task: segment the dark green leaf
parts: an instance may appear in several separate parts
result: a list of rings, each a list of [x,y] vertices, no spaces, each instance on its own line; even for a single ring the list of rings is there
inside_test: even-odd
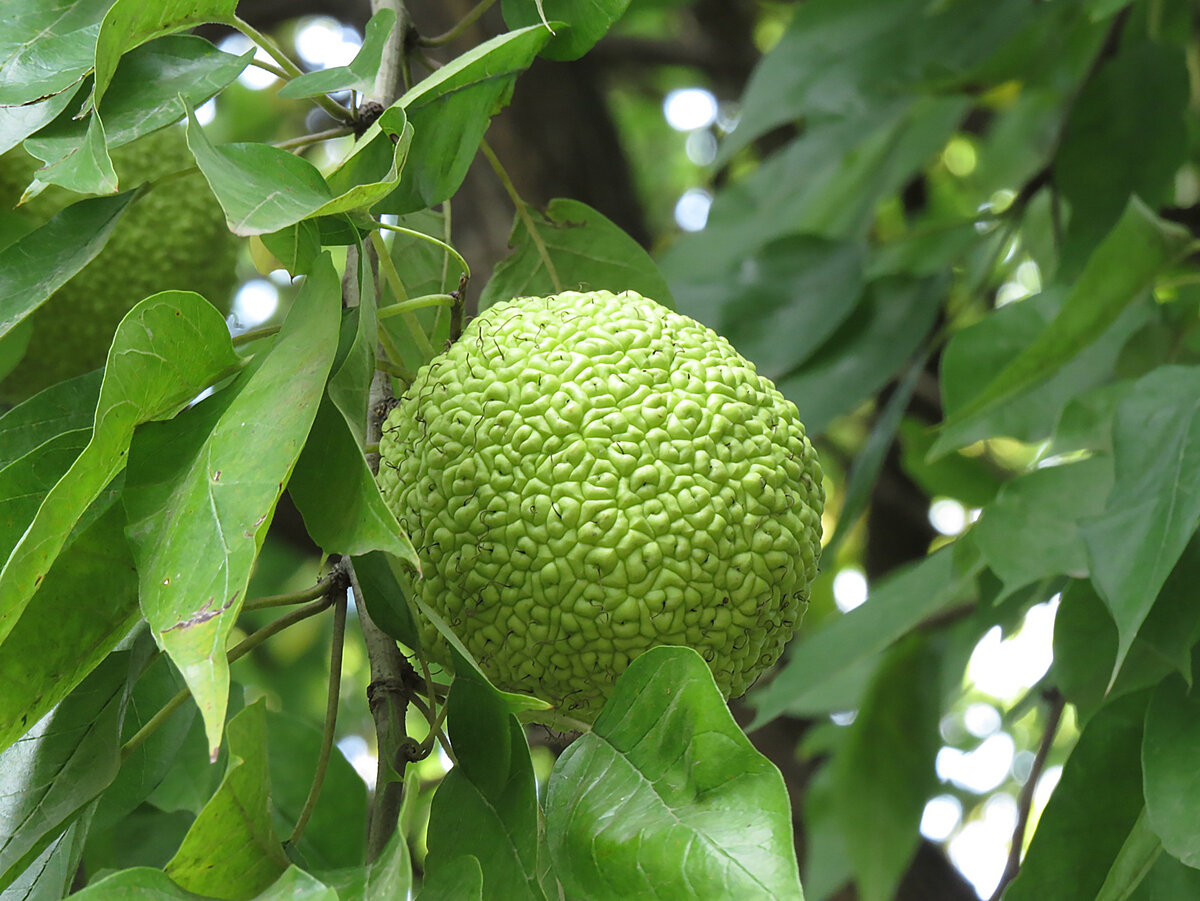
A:
[[[20,106],[0,106],[0,154],[6,153],[53,120],[68,106],[79,90],[79,85],[37,103]]]
[[[1018,876],[1005,893],[1005,901],[1093,901],[1142,809],[1140,753],[1143,720],[1149,695],[1142,693],[1123,696],[1109,703],[1088,722],[1065,765],[1059,782],[1042,815]]]
[[[683,276],[672,281],[682,309],[722,334],[767,377],[777,378],[804,363],[853,312],[863,294],[863,246],[856,242],[837,242],[807,235],[791,235],[772,241],[745,259],[734,261],[726,272],[690,281]]]
[[[1162,844],[1149,825],[1144,808],[1135,822],[1111,867],[1095,901],[1127,901],[1161,857]]]
[[[939,659],[927,641],[914,635],[894,648],[885,658],[832,765],[834,769],[833,803],[862,901],[891,901],[920,839],[919,826],[925,803],[938,784],[933,762],[941,743],[937,729],[941,711],[938,697],[928,689],[939,682]]]
[[[547,44],[542,53],[546,58],[565,61],[577,59],[590,50],[621,17],[631,0],[543,0],[536,2],[529,0],[502,0],[502,10],[505,21],[509,28],[514,29],[550,22],[556,34]]]
[[[1085,348],[1100,338],[1118,318],[1124,309],[1152,284],[1158,273],[1176,258],[1190,240],[1190,234],[1178,226],[1163,221],[1135,197],[1092,256],[1068,295],[1055,319],[971,400],[948,415],[944,428],[949,430],[993,410],[1003,402],[1045,381]]]
[[[1008,592],[1049,576],[1060,575],[1085,578],[1088,570],[1086,550],[1079,532],[1079,522],[1100,512],[1112,483],[1112,461],[1103,455],[1071,463],[1038,469],[1003,484],[995,500],[986,507],[974,531],[978,547],[988,565],[1004,583]]]
[[[68,206],[43,225],[0,252],[0,335],[4,335],[31,313],[96,256],[104,246],[134,194],[130,192],[118,196],[88,199]]]
[[[695,900],[763,897],[802,900],[792,835],[791,809],[779,770],[757,752],[734,722],[704,660],[690,648],[655,648],[636,658],[617,680],[613,694],[593,727],[558,757],[546,791],[546,833],[555,872],[569,896],[599,900],[686,896]]]
[[[338,278],[327,253],[297,296],[281,331],[268,353],[232,385],[168,423],[140,430],[130,452],[130,476],[124,497],[129,519],[128,533],[138,568],[142,610],[162,645],[181,670],[204,716],[212,751],[218,747],[227,702],[229,674],[224,645],[241,609],[254,561],[276,505],[314,421],[336,348],[340,298]]]
[[[418,901],[484,901],[483,888],[484,878],[479,859],[472,855],[464,855],[455,859],[455,866],[451,868],[443,868],[434,873],[427,874],[420,892],[417,897]]]
[[[918,280],[903,278],[886,278],[871,284],[857,308],[835,333],[797,370],[777,378],[776,383],[782,393],[795,403],[810,435],[820,435],[836,416],[847,412],[894,376],[917,351],[933,324],[945,289],[945,281],[941,278]]]
[[[463,867],[463,857],[477,857],[483,870],[485,895],[490,898],[544,900],[537,878],[538,830],[538,806],[532,762],[523,729],[502,698],[471,666],[459,666],[449,697],[449,734],[459,762],[444,778],[433,799],[428,827],[426,871],[432,879],[445,878],[438,873]]]
[[[377,550],[386,552],[418,566],[416,551],[386,504],[342,413],[326,397],[321,403],[311,434],[297,462],[288,487],[312,538],[326,553],[358,555]]]
[[[1172,198],[1175,176],[1188,154],[1187,120],[1189,99],[1188,72],[1182,49],[1149,40],[1124,40],[1120,49],[1087,83],[1072,106],[1054,163],[1055,183],[1070,206],[1071,216],[1065,256],[1071,257],[1091,249],[1116,222],[1133,194],[1139,197],[1150,207],[1156,209]]]
[[[93,65],[100,20],[109,4],[104,0],[87,0],[77,3],[55,0],[48,2],[29,0],[14,8],[6,4],[4,33],[0,40],[0,106],[19,106],[65,91],[82,80]]]
[[[497,36],[454,59],[411,88],[396,102],[406,113],[415,133],[411,152],[398,189],[377,206],[378,212],[407,213],[434,206],[450,197],[459,188],[487,128],[489,119],[509,102],[516,77],[527,68],[550,35],[543,26],[534,26]]]
[[[1189,901],[1200,896],[1200,871],[1189,867],[1167,854],[1160,854],[1154,864],[1133,893],[1129,896],[1128,901]]]
[[[189,292],[172,291],[159,293],[137,304],[121,321],[114,336],[96,410],[95,424],[89,444],[45,498],[31,524],[11,553],[0,575],[0,640],[7,635],[56,558],[72,528],[112,478],[124,468],[135,425],[174,415],[203,389],[239,366],[223,318],[202,296]]]
[[[0,416],[0,470],[51,438],[66,432],[84,429],[91,431],[101,382],[102,372],[96,371],[53,385]]]
[[[1200,368],[1162,367],[1139,380],[1118,406],[1113,431],[1115,482],[1102,514],[1082,527],[1095,584],[1117,623],[1119,638],[1114,678],[1163,584],[1200,523]]]
[[[236,56],[222,52],[201,37],[171,34],[132,51],[122,59],[100,108],[107,146],[111,150],[178,121],[186,113],[185,103],[197,107],[232,82],[244,69],[253,55],[252,51]],[[32,155],[49,164],[55,163],[78,151],[89,125],[64,113],[23,145]]]
[[[904,470],[930,497],[943,496],[954,498],[969,507],[982,507],[994,498],[1003,482],[1002,468],[983,457],[958,453],[945,455],[935,460],[927,459],[934,440],[933,432],[914,418],[906,418],[900,428],[901,460]]]
[[[89,441],[91,429],[79,429],[54,436],[0,471],[0,547],[13,547],[18,543],[34,518],[46,495],[70,468]]]
[[[529,210],[538,236],[531,236],[521,216],[516,216],[510,240],[513,253],[497,266],[480,299],[480,308],[484,309],[498,302],[525,296],[545,296],[566,290],[579,291],[609,290],[615,293],[632,290],[670,307],[674,305],[668,286],[649,255],[621,229],[598,212],[578,201],[558,198],[551,201],[544,216]]]
[[[395,25],[395,10],[389,7],[381,7],[367,23],[363,42],[358,52],[349,65],[332,67],[303,74],[284,84],[277,93],[280,98],[299,99],[348,90],[370,95],[373,91],[377,74],[386,42]]]
[[[791,649],[788,660],[771,684],[750,696],[757,713],[751,728],[756,728],[786,711],[791,700],[814,686],[835,678],[865,658],[878,653],[929,617],[974,595],[976,578],[984,565],[967,539],[961,539],[954,545],[941,549],[923,560],[898,571],[872,589],[867,602],[806,637]]]
[[[266,744],[266,709],[263,700],[249,706],[229,721],[227,729],[230,755],[224,778],[216,793],[200,812],[175,856],[166,866],[165,873],[176,883],[187,890],[236,901],[250,899],[268,887],[289,865],[272,826],[270,807],[270,782]]]
[[[375,372],[376,352],[379,342],[374,281],[370,274],[368,258],[360,250],[358,254],[360,295],[358,305],[343,315],[342,332],[339,337],[339,352],[327,389],[328,397],[340,411],[357,445],[362,446],[365,442],[370,388]]]
[[[331,756],[320,796],[307,827],[296,847],[311,870],[321,870],[362,865],[366,838],[367,812],[367,789],[363,781],[343,755],[335,748]],[[290,714],[268,712],[267,719],[271,793],[274,824],[279,834],[290,834],[305,803],[316,767],[322,740],[321,728],[306,719]]]
[[[355,569],[363,595],[363,600],[372,619],[387,634],[412,649],[421,649],[421,642],[413,616],[394,568],[401,564],[380,552],[373,552],[354,559]]]
[[[124,515],[120,505],[108,500],[109,509],[64,549],[46,576],[43,584],[0,647],[0,749],[8,746],[65,697],[106,657],[138,620],[137,579],[124,534]],[[80,604],[80,598],[103,598],[100,604]]]
[[[1200,866],[1200,783],[1195,762],[1200,751],[1200,697],[1195,690],[1195,671],[1189,684],[1179,674],[1164,680],[1154,692],[1146,716],[1142,753],[1142,765],[1147,817],[1151,828],[1161,838],[1164,850],[1192,867]]]
[[[52,712],[40,720],[21,740],[0,753],[0,890],[6,887],[66,829],[116,777],[118,771],[121,728],[128,685],[145,658],[134,652],[120,652],[109,657]]]

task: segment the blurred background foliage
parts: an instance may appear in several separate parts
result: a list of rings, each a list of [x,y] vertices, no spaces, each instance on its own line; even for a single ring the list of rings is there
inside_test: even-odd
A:
[[[541,208],[557,196],[583,201],[610,218],[657,257],[679,309],[726,335],[795,401],[821,452],[829,498],[823,571],[789,662],[736,706],[754,741],[783,771],[790,790],[808,900],[988,898],[1003,879],[1013,837],[1027,843],[1088,717],[1100,715],[1117,630],[1091,583],[1078,523],[1105,510],[1114,409],[1136,379],[1164,364],[1198,364],[1200,288],[1193,259],[1168,267],[1057,369],[977,415],[934,429],[970,401],[1053,320],[1134,194],[1158,214],[1193,227],[1197,221],[1200,79],[1197,8],[1184,0],[806,0],[633,0],[620,23],[578,64],[536,61],[487,135],[526,201]],[[324,707],[329,622],[313,618],[233,666],[248,703],[265,696],[272,711],[272,746],[305,755]],[[242,2],[238,12],[285,43],[310,69],[342,64],[356,51],[369,10],[366,2]],[[275,96],[279,82],[253,68],[199,114],[214,142],[280,139],[328,127],[319,114]],[[472,302],[507,251],[513,208],[489,170],[477,163],[454,201],[450,235],[473,267]],[[251,597],[299,590],[315,580],[319,560],[286,497],[251,584]],[[363,779],[374,779],[365,652],[349,629],[338,746]],[[347,859],[366,791],[348,766],[331,774],[318,815],[334,826],[307,833],[329,845],[305,850],[332,868]],[[294,291],[248,244],[230,324],[240,331],[281,320]],[[87,869],[164,863],[175,844],[158,830],[137,832],[135,810],[122,842],[92,838]],[[176,774],[148,802],[176,815],[181,836],[203,795]],[[468,2],[408,3],[421,34],[440,34],[470,9]],[[393,244],[397,266],[428,267],[431,292],[451,287],[417,243]],[[504,28],[495,9],[446,51],[446,58]],[[1156,883],[1199,897],[1195,870],[1163,871]],[[556,736],[532,730],[542,779],[559,747]],[[1102,262],[1114,272],[1137,265],[1137,247],[1109,247]],[[435,754],[416,767],[422,786],[433,787],[449,761]],[[201,732],[185,710],[170,740],[202,746]],[[426,808],[418,807],[408,834],[419,866]],[[1164,589],[1194,602],[1194,584],[1181,572]],[[447,224],[433,213],[405,223],[440,236]],[[874,631],[841,626],[860,605],[876,624]],[[1132,687],[1156,683],[1169,669],[1146,669]],[[267,611],[245,614],[246,632],[268,621]],[[325,165],[337,152],[318,145],[309,158]],[[231,51],[243,40],[203,30]],[[1161,614],[1162,631],[1187,622]],[[191,774],[200,785],[220,768]]]

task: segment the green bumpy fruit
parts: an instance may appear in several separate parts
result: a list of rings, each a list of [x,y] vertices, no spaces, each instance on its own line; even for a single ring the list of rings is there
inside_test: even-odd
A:
[[[693,320],[634,293],[597,292],[521,298],[495,305],[470,323],[460,341],[424,367],[383,424],[379,481],[384,497],[417,548],[424,575],[408,587],[447,622],[497,686],[546,698],[568,715],[591,722],[632,658],[657,645],[685,645],[703,655],[726,697],[740,695],[779,657],[802,617],[820,554],[824,495],[820,465],[794,406],[723,338]],[[434,659],[449,664],[448,646],[432,624],[419,617],[421,639]]]
[[[238,239],[229,232],[221,209],[201,174],[163,180],[129,206],[99,255],[31,315],[32,335],[23,360],[0,385],[0,399],[16,403],[52,384],[104,365],[112,335],[123,316],[140,300],[159,291],[174,289],[196,291],[226,313],[235,284]],[[182,127],[169,126],[112,153],[121,191],[195,166]],[[16,204],[37,163],[23,153],[13,152],[0,158],[0,202],[7,210]],[[33,200],[27,215],[31,229],[78,196],[52,188]]]

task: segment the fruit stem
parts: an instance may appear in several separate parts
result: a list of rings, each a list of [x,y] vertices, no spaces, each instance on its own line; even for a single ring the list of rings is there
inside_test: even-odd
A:
[[[470,268],[465,259],[449,244],[431,235],[415,230],[396,225],[376,221],[376,227],[398,233],[429,242],[441,248],[447,252],[454,258],[468,278],[470,277]]]
[[[438,35],[426,38],[418,38],[417,45],[423,47],[438,47],[454,41],[464,33],[494,4],[496,0],[480,0],[465,16],[450,29]]]
[[[411,298],[388,305],[380,307],[378,313],[380,320],[403,313],[419,309],[435,306],[449,306],[456,302],[457,298],[450,294],[430,294]]]
[[[347,610],[346,593],[344,589],[335,600],[330,670],[328,687],[326,712],[320,751],[310,791],[287,844],[295,847],[310,819],[320,795],[327,771],[333,747],[339,702]],[[334,573],[341,579],[346,580],[345,567],[339,563]]]

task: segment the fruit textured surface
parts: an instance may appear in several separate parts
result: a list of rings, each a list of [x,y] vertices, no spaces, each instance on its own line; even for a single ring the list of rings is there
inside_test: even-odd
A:
[[[445,619],[498,687],[534,694],[558,705],[563,713],[589,722],[598,713],[615,679],[639,653],[662,644],[691,646],[703,655],[726,696],[740,695],[779,656],[803,615],[819,557],[824,496],[820,466],[793,405],[723,338],[696,322],[637,294],[600,291],[515,300],[495,305],[473,320],[454,346],[422,368],[383,426],[380,481],[384,496],[417,546],[425,575],[409,587]],[[422,639],[435,659],[449,663],[445,640],[422,618]]]
[[[142,299],[165,289],[195,290],[226,312],[236,280],[237,239],[227,230],[222,211],[199,173],[173,178],[163,177],[195,167],[182,128],[170,127],[112,152],[122,192],[150,180],[163,179],[129,207],[101,253],[32,315],[32,336],[23,361],[0,385],[0,399],[16,402],[51,384],[104,365],[112,333],[126,312]],[[17,202],[32,172],[30,159],[11,154],[0,159],[0,168],[9,172],[0,176],[1,201],[7,210]],[[33,226],[79,196],[60,191],[46,191],[52,202],[35,197],[28,214]]]

